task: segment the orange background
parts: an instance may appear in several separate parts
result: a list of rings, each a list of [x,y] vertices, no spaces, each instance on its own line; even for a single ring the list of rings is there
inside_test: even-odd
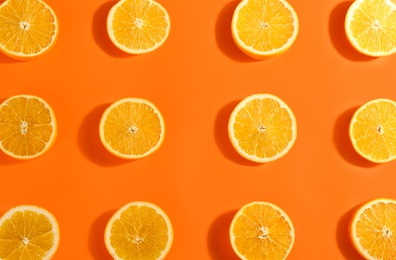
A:
[[[175,239],[167,259],[204,259],[223,260],[236,259],[229,242],[228,228],[235,211],[246,203],[258,200],[269,201],[284,209],[293,221],[296,232],[296,240],[289,259],[360,259],[348,241],[346,229],[353,208],[364,201],[378,197],[396,197],[394,163],[374,165],[365,161],[355,153],[348,138],[348,123],[356,108],[369,100],[380,97],[395,99],[394,76],[396,56],[374,59],[363,56],[350,47],[344,35],[343,22],[350,3],[338,0],[318,1],[289,0],[299,16],[300,30],[296,41],[290,50],[281,56],[267,61],[252,60],[238,50],[231,38],[230,23],[237,1],[183,1],[163,0],[159,1],[169,12],[172,24],[171,33],[165,44],[152,53],[136,56],[123,54],[114,47],[107,36],[105,22],[108,11],[115,2],[104,0],[68,1],[46,0],[56,13],[60,23],[60,34],[56,46],[45,57],[29,62],[18,62],[0,54],[1,86],[1,100],[16,94],[33,94],[44,98],[54,109],[58,122],[58,138],[53,148],[44,156],[28,161],[16,161],[0,153],[1,197],[0,212],[20,204],[34,204],[50,210],[58,219],[61,230],[61,244],[54,259],[111,259],[103,244],[104,227],[110,217],[118,208],[131,201],[140,200],[153,202],[165,210],[173,223]],[[297,141],[289,153],[278,161],[261,165],[250,163],[234,152],[227,135],[227,122],[232,109],[244,97],[259,92],[275,94],[285,101],[295,113],[298,125]],[[127,96],[146,98],[158,106],[165,118],[167,130],[164,144],[157,152],[147,158],[131,162],[118,159],[104,150],[98,136],[99,119],[106,106],[119,99]]]

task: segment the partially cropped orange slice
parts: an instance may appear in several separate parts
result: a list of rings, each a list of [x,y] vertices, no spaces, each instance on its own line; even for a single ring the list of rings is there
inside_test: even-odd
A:
[[[354,48],[361,53],[370,56],[377,57],[390,55],[396,52],[396,3],[391,0],[357,0],[352,2],[346,15],[345,22],[345,28],[347,37]]]
[[[55,217],[47,210],[40,207],[29,205],[20,205],[11,209],[0,218],[0,259],[15,260],[50,260],[57,251],[60,239],[59,226]]]
[[[232,144],[238,153],[243,157],[253,162],[264,163],[274,161],[282,157],[287,154],[294,144],[297,137],[297,123],[293,112],[287,104],[277,96],[270,94],[254,94],[243,99],[234,109],[230,116],[228,126],[228,133]]]
[[[121,208],[111,217],[106,226],[104,238],[106,247],[111,255],[116,260],[136,259],[153,260],[159,260],[164,259],[169,252],[173,242],[173,230],[171,222],[166,213],[159,207],[152,203],[139,201],[129,203]]]
[[[158,108],[151,102],[147,100],[139,98],[124,98],[115,102],[106,109],[101,118],[99,130],[101,141],[106,149],[113,154],[121,158],[128,159],[137,159],[145,157],[157,151],[164,141],[165,133],[165,123],[162,115]]]
[[[374,260],[378,259],[387,260],[392,260],[396,259],[396,202],[394,199],[384,198],[379,198],[367,202],[360,206],[354,213],[350,223],[349,235],[353,244],[356,249],[365,259]]]
[[[116,47],[127,53],[134,54],[141,54],[151,52],[155,50],[164,44],[169,35],[171,26],[169,14],[164,7],[154,0],[120,0],[112,7],[108,15],[107,22],[107,29],[109,37]]]
[[[40,156],[49,150],[55,142],[57,134],[57,127],[55,115],[52,109],[46,101],[39,97],[30,95],[17,95],[9,98],[0,105],[0,148],[3,152],[12,157],[18,159],[31,159]]]
[[[380,98],[369,101],[356,110],[350,122],[349,135],[353,146],[357,153],[368,160],[377,163],[385,163],[396,159],[396,102],[392,100],[383,98]]]
[[[50,51],[55,44],[59,33],[58,22],[55,13],[48,4],[41,0],[27,0],[23,1],[19,0],[5,0],[0,6],[0,50],[5,54],[13,58],[21,60],[29,60],[37,58]]]
[[[249,56],[258,59],[266,59],[275,57],[280,55],[287,51],[293,44],[297,37],[299,29],[299,22],[297,14],[291,5],[286,0],[242,0],[235,9],[232,20],[231,27],[232,34],[234,41],[239,49]]]
[[[293,223],[286,213],[279,207],[271,203],[258,201],[259,202],[252,202],[243,206],[236,214],[233,219],[230,226],[230,236],[232,248],[241,259],[248,260],[279,260],[286,259],[293,247],[295,238],[295,233]]]

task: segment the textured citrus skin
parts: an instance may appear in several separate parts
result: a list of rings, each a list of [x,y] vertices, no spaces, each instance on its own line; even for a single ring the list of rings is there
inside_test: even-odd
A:
[[[375,1],[363,0],[357,0],[352,2],[347,12],[345,19],[344,26],[347,38],[353,48],[360,53],[372,57],[382,57],[391,55],[396,52],[396,4],[391,0],[379,0]]]
[[[25,218],[30,212],[34,212],[44,216],[50,222],[52,227],[52,232],[53,238],[51,246],[48,249],[48,241],[41,241],[45,243],[46,252],[40,251],[39,255],[43,255],[42,258],[38,258],[31,255],[29,255],[29,259],[34,260],[49,260],[54,256],[58,249],[60,241],[60,230],[59,225],[56,219],[52,213],[45,209],[41,207],[33,205],[20,205],[15,207],[8,210],[0,219],[0,226],[4,226],[8,220],[15,214],[24,214],[26,213]],[[9,252],[4,252],[0,251],[0,254],[6,253],[8,257],[5,259],[15,260],[19,260],[25,253],[26,255],[26,250],[19,250],[19,253],[22,253],[22,255],[16,256],[8,256]],[[32,239],[36,239],[34,234],[38,231],[30,230],[30,232],[26,232],[26,234],[19,233],[18,236],[23,235],[31,236]],[[7,250],[7,244],[1,245],[2,241],[6,241],[0,239],[0,250]],[[38,229],[43,227],[42,223],[41,225],[37,224]],[[39,239],[47,234],[38,235]],[[38,219],[36,218],[34,219],[30,219],[30,221],[34,221]],[[0,232],[1,236],[5,235]],[[22,239],[21,243],[25,242]],[[17,250],[19,248],[13,248]],[[0,256],[4,258],[4,255]],[[37,247],[36,245],[32,248]]]
[[[264,60],[273,58],[281,55],[291,48],[298,35],[299,29],[299,20],[297,14],[291,5],[287,1],[281,0],[264,0],[253,3],[261,3],[263,6],[254,7],[258,10],[250,10],[250,14],[256,11],[256,15],[252,17],[240,17],[241,9],[246,8],[254,2],[250,0],[243,0],[238,5],[234,11],[231,26],[232,37],[237,47],[245,54],[255,59]],[[239,28],[239,18],[245,22],[248,21],[252,22],[251,28],[257,28],[263,26],[259,24],[267,23],[266,19],[272,20],[270,16],[273,10],[268,11],[265,15],[261,12],[264,6],[278,6],[272,8],[276,8],[279,6],[283,6],[287,15],[285,16],[290,16],[288,19],[292,18],[293,27],[292,32],[284,32],[286,33],[276,40],[282,40],[282,43],[272,47],[261,50],[254,46],[254,44],[245,42],[242,38],[242,33]],[[249,38],[253,39],[257,42],[257,37],[261,37],[264,35],[270,35],[271,23],[268,27],[256,35],[250,35]],[[260,39],[260,41],[264,46],[264,43],[272,43],[276,42],[275,38],[269,39]],[[278,31],[272,37],[279,34],[282,28],[281,27],[274,30]],[[259,18],[253,24],[253,18],[258,18]],[[275,15],[274,20],[280,18]],[[282,23],[278,21],[273,24]],[[283,24],[284,29],[287,24]],[[286,38],[287,42],[283,42]],[[268,32],[264,31],[268,29]]]
[[[99,131],[100,139],[105,148],[112,154],[123,159],[140,159],[148,156],[158,150],[162,145],[164,141],[166,132],[165,121],[159,109],[151,102],[145,99],[139,98],[123,98],[108,106],[102,115],[99,126]],[[115,143],[119,142],[117,138],[123,138],[123,143],[128,146],[133,145],[133,137],[129,138],[123,134],[127,133],[131,127],[137,127],[137,134],[139,130],[137,124],[140,124],[142,128],[147,126],[159,126],[159,132],[156,141],[152,141],[148,150],[143,153],[134,153],[118,150],[119,147],[117,147],[111,144],[111,138]],[[109,117],[122,106],[124,107],[129,105],[132,106],[144,106],[145,108],[150,110],[151,122],[148,121],[148,117],[146,114],[142,117],[139,113],[143,109],[135,109],[134,115],[136,115],[137,119],[125,118],[127,115],[121,118],[113,118],[110,121],[120,121],[115,126],[123,125],[120,129],[115,129],[118,130],[109,134]],[[129,129],[125,129],[125,125],[129,125]],[[122,111],[114,115],[126,112]],[[146,130],[151,132],[151,128]],[[110,122],[114,125],[114,122]]]
[[[366,259],[373,260],[377,259],[390,260],[396,259],[396,250],[393,245],[394,245],[396,230],[394,224],[396,221],[396,200],[389,198],[377,198],[368,201],[357,206],[353,212],[348,227],[348,235],[354,247],[360,255]],[[366,217],[362,215],[368,212],[370,212],[370,214],[377,215],[370,226],[364,228],[364,235],[370,235],[375,237],[374,241],[378,241],[385,228],[388,230],[380,239],[389,240],[387,246],[381,243],[377,244],[372,243],[368,237],[359,237],[358,225],[358,221],[367,221]],[[385,212],[374,213],[375,209],[371,208],[381,204],[384,205],[389,204],[393,205],[392,215],[381,216]],[[370,248],[364,248],[366,244]],[[387,227],[381,225],[383,225],[390,225]],[[372,227],[377,226],[376,229]],[[386,207],[390,209],[390,206]],[[360,231],[362,227],[359,227]]]
[[[111,41],[117,48],[126,53],[133,54],[142,54],[151,52],[157,49],[164,44],[169,36],[171,27],[171,22],[170,17],[167,11],[162,5],[155,1],[151,0],[120,0],[109,11],[106,24],[109,37]],[[130,33],[125,33],[126,30]]]
[[[9,50],[4,46],[0,43],[0,51],[6,55],[7,56],[14,59],[24,61],[30,61],[41,57],[45,55],[51,51],[53,49],[57,42],[59,34],[59,21],[54,11],[48,4],[43,1],[39,0],[34,0],[40,4],[44,5],[47,10],[51,13],[53,20],[54,30],[54,34],[49,44],[41,49],[39,52],[31,53],[29,54],[21,52],[16,52]],[[5,9],[4,8],[13,1],[8,0],[3,2],[0,6],[0,15],[1,13],[1,9]],[[2,25],[2,23],[7,23],[7,20],[2,21],[0,18],[0,25]]]
[[[295,116],[293,112],[287,104],[275,95],[259,93],[261,94],[254,94],[245,98],[235,107],[230,116],[228,124],[228,132],[230,141],[237,152],[246,159],[258,163],[267,163],[279,159],[288,153],[293,146],[297,138],[297,124]],[[236,130],[236,124],[240,118],[252,118],[248,129],[239,129],[238,131],[251,136],[259,135],[256,138],[261,141],[266,138],[266,133],[257,133],[257,128],[261,127],[265,128],[267,132],[271,132],[272,125],[276,123],[275,119],[271,122],[266,120],[269,118],[258,112],[257,107],[252,112],[257,115],[246,115],[242,114],[247,106],[249,106],[251,102],[262,102],[267,100],[277,106],[276,111],[272,112],[277,115],[272,118],[285,117],[290,124],[291,125],[285,126],[283,121],[282,126],[286,128],[288,138],[284,138],[285,133],[280,132],[276,128],[272,138],[276,138],[279,143],[281,139],[284,145],[282,148],[277,147],[276,152],[275,150],[269,155],[260,154],[260,156],[244,149],[241,144]],[[258,146],[257,150],[267,148],[260,143]],[[273,143],[266,140],[265,143]]]
[[[172,247],[174,234],[172,224],[166,213],[159,207],[151,202],[139,201],[135,201],[127,204],[121,208],[111,217],[106,226],[104,236],[105,245],[108,251],[114,259],[119,260],[126,259],[123,257],[130,257],[130,259],[146,259],[157,260],[164,259],[167,255]],[[150,233],[144,233],[147,228],[161,228],[157,230],[150,230]],[[126,231],[126,227],[130,228],[127,234],[120,234]],[[150,219],[156,220],[155,224],[149,222]],[[144,236],[139,237],[142,231]],[[117,236],[113,241],[112,236]],[[162,222],[162,225],[158,225],[158,222]],[[118,226],[121,230],[117,231]],[[129,217],[126,221],[125,217]],[[144,238],[148,238],[147,242]],[[125,222],[122,225],[121,221]]]
[[[54,145],[57,138],[58,129],[57,128],[57,122],[56,118],[55,113],[50,105],[44,100],[40,97],[32,95],[21,94],[23,95],[16,95],[9,98],[4,101],[0,104],[0,112],[3,113],[2,110],[9,106],[9,103],[19,99],[33,100],[41,104],[44,108],[48,110],[51,121],[50,124],[46,124],[52,128],[51,134],[46,141],[45,145],[42,150],[38,151],[34,154],[26,155],[28,154],[18,154],[13,151],[8,149],[5,145],[5,136],[1,135],[4,133],[7,133],[7,127],[5,126],[1,129],[0,134],[1,141],[0,145],[0,149],[6,154],[11,157],[16,159],[25,160],[36,158],[48,152]],[[4,123],[12,119],[8,118],[0,118],[1,122]],[[15,120],[15,116],[13,113],[12,116]],[[26,121],[30,122],[30,117]],[[1,115],[4,116],[4,114]]]
[[[290,253],[293,247],[295,239],[295,232],[293,224],[288,215],[279,207],[269,202],[259,201],[255,201],[247,204],[240,208],[234,217],[231,223],[229,232],[231,245],[234,251],[240,259],[250,260],[269,259],[286,259]]]
[[[396,102],[392,100],[384,98],[379,98],[370,101],[359,107],[355,112],[352,117],[349,128],[349,137],[356,152],[365,159],[374,163],[386,163],[396,159],[396,130],[395,116],[396,106]]]

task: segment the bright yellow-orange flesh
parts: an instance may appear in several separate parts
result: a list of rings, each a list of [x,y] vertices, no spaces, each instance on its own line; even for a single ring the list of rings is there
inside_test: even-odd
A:
[[[267,94],[257,94],[246,98],[238,104],[230,116],[229,127],[229,133],[231,141],[238,152],[244,157],[250,160],[258,162],[267,162],[275,160],[283,156],[290,150],[294,143],[297,135],[296,121],[293,113],[289,107],[281,100],[275,96]]]
[[[55,116],[51,108],[45,101],[38,97],[27,95],[20,95],[9,98],[0,105],[0,146],[1,150],[12,157],[19,159],[29,159],[39,156],[47,151],[52,146],[55,141],[57,129]]]
[[[127,53],[136,54],[151,52],[159,47],[164,43],[168,36],[170,31],[170,18],[165,8],[156,2],[151,0],[121,0],[110,10],[107,22],[107,29],[111,40],[116,46]]]
[[[147,156],[157,150],[163,141],[165,132],[165,125],[162,116],[157,108],[150,102],[146,100],[135,98],[127,98],[118,101],[111,105],[103,114],[100,126],[100,134],[102,142],[109,151],[118,156],[124,158],[139,158]]]
[[[5,0],[0,6],[0,50],[10,57],[23,60],[28,60],[42,55],[50,50],[55,44],[58,34],[58,24],[56,16],[53,10],[44,2],[40,0],[27,0],[23,1],[19,0]]]
[[[379,163],[388,162],[396,158],[396,104],[394,101],[387,99],[377,99],[366,103],[356,111],[351,121],[350,128],[350,137],[353,145],[356,151],[365,158],[373,162]]]
[[[150,203],[142,202],[134,202],[125,206],[116,213],[110,220],[106,228],[105,237],[106,245],[111,255],[116,259],[141,259],[150,260],[163,259],[169,251],[173,241],[173,230],[169,219],[165,213],[157,206]]]
[[[59,230],[58,225],[54,217],[48,212],[42,209],[31,206],[18,206],[7,213],[0,219],[0,258],[10,260],[22,260],[26,259],[35,260],[50,259],[57,249],[59,241]]]
[[[234,40],[240,49],[247,54],[255,58],[269,58],[281,54],[291,47],[297,36],[299,27],[297,14],[288,2],[281,0],[243,0],[237,7],[234,13],[232,23],[232,32]]]
[[[248,204],[241,208],[235,216],[231,224],[230,231],[231,244],[234,250],[241,259],[252,260],[281,259],[286,259],[292,248],[294,243],[294,228],[290,219],[282,209],[270,203],[262,202],[254,202]]]
[[[367,203],[360,207],[354,215],[351,223],[350,234],[352,241],[356,249],[367,259],[373,259],[392,260],[396,259],[396,201],[392,199],[377,199]]]
[[[351,5],[346,15],[345,26],[347,36],[352,45],[360,52],[367,55],[376,57],[379,56],[386,56],[396,52],[396,4],[390,0],[355,0]]]

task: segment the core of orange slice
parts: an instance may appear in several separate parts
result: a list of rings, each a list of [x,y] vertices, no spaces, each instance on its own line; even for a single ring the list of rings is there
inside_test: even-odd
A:
[[[137,159],[145,157],[157,151],[164,141],[165,133],[165,125],[163,117],[158,108],[151,102],[147,100],[139,98],[124,98],[115,102],[106,109],[103,114],[101,119],[99,128],[100,138],[106,149],[113,154],[121,158],[128,159]]]
[[[109,37],[116,47],[127,53],[134,54],[141,54],[151,52],[163,45],[169,35],[171,26],[169,14],[163,6],[152,0],[120,0],[113,6],[109,12],[107,20],[107,29]]]
[[[49,150],[55,142],[57,134],[57,127],[55,115],[52,109],[45,100],[39,97],[30,95],[17,95],[9,98],[0,105],[0,148],[3,152],[12,157],[18,159],[31,159],[40,156]]]
[[[386,56],[390,55],[396,52],[396,4],[391,0],[357,0],[352,2],[347,12],[345,20],[345,29],[347,37],[353,47],[359,52],[366,55],[375,57]]]
[[[375,260],[375,259],[390,260],[396,259],[396,202],[394,199],[384,198],[378,198],[365,203],[356,210],[351,219],[349,227],[349,233],[351,241],[358,252],[366,259]]]
[[[60,239],[59,226],[54,216],[48,211],[40,207],[29,205],[22,205],[11,209],[0,218],[0,259],[19,260],[23,260],[27,259],[32,260],[50,260],[57,250]]]
[[[280,158],[289,152],[295,142],[297,135],[297,124],[293,112],[286,103],[276,96],[269,94],[254,94],[243,99],[234,109],[230,116],[228,126],[228,133],[232,144],[238,153],[245,158],[251,161],[261,163],[270,162]]]
[[[280,208],[272,203],[257,201],[245,205],[237,212],[232,221],[230,227],[230,238],[232,247],[236,254],[242,259],[247,260],[286,259],[291,251],[294,244],[295,236],[294,227],[291,220],[285,212]]]
[[[299,22],[297,14],[291,5],[286,0],[242,0],[235,9],[232,20],[231,27],[232,35],[235,43],[240,50],[249,56],[258,59],[266,59],[275,57],[287,51],[292,45],[297,37],[299,28]]]
[[[361,106],[354,114],[350,122],[349,135],[353,146],[357,153],[368,160],[377,163],[384,163],[396,159],[396,102],[385,98],[381,98],[372,100]]]
[[[121,208],[111,217],[106,226],[104,238],[106,247],[113,258],[117,260],[126,259],[136,259],[155,260],[164,259],[170,250],[173,242],[173,229],[170,219],[162,209],[153,203],[140,201],[128,203]]]
[[[54,11],[44,2],[40,0],[28,0],[24,1],[18,0],[5,0],[0,6],[0,49],[2,52],[10,57],[21,60],[30,60],[41,56],[51,50],[55,44],[57,39],[59,30],[58,21]]]

